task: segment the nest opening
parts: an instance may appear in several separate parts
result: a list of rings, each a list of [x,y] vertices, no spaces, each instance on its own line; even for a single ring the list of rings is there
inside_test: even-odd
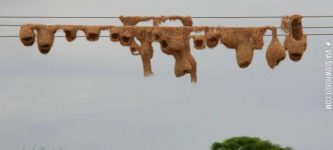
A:
[[[162,48],[167,48],[168,46],[168,44],[166,40],[162,40],[160,43],[161,43]]]
[[[23,45],[28,46],[32,46],[34,44],[35,40],[35,34],[33,29],[32,26],[28,25],[22,25],[20,31],[20,39],[23,44]]]
[[[111,33],[111,37],[112,41],[118,41],[119,39],[119,33]]]

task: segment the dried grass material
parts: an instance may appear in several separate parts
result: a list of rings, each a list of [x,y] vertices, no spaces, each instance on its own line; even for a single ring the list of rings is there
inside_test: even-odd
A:
[[[191,75],[191,79],[192,83],[197,81],[196,70],[196,62],[193,56],[191,55],[190,50],[190,46],[189,42],[191,29],[186,28],[164,27],[159,29],[159,30],[161,30],[156,33],[160,33],[159,38],[160,45],[162,50],[165,54],[174,56],[175,60],[175,67],[174,72],[176,77],[180,77],[186,75],[184,74],[189,74]]]
[[[205,37],[204,35],[196,35],[192,36],[193,40],[193,44],[196,49],[201,50],[206,48],[206,44]]]
[[[120,33],[122,32],[122,28],[120,27],[113,27],[109,30],[110,32],[110,40],[113,42],[119,42],[120,40]]]
[[[244,68],[248,67],[251,63],[253,58],[253,51],[256,49],[260,49],[262,48],[264,44],[263,37],[267,29],[267,27],[257,27],[255,28],[237,28],[238,44],[236,48],[236,56],[237,62],[240,68]]]
[[[153,17],[148,17],[132,16],[120,16],[119,18],[125,27],[126,26],[135,26],[137,23],[151,20],[152,18]]]
[[[289,58],[293,61],[300,61],[306,49],[307,45],[307,37],[303,32],[302,23],[302,19],[303,17],[299,15],[294,15],[290,17],[289,22],[289,26],[290,26],[288,34],[285,39],[284,44],[285,48],[288,50]]]
[[[152,31],[153,33],[153,28],[141,27],[137,27],[133,29],[135,38],[137,38],[140,42],[141,44],[139,48],[139,53],[141,57],[143,65],[144,75],[145,76],[150,76],[153,74],[151,64],[151,60],[153,56],[154,51],[152,46],[153,38]]]
[[[82,29],[85,34],[87,40],[93,42],[93,41],[97,41],[98,40],[100,36],[100,32],[101,30],[99,26],[84,26]]]
[[[78,26],[70,25],[65,25],[67,26],[63,26],[62,28],[65,34],[66,38],[67,41],[70,42],[74,41],[75,40],[77,36],[77,32],[79,29],[79,27]]]
[[[134,39],[133,30],[129,28],[123,28],[123,30],[121,30],[120,35],[120,42],[122,46],[130,46],[132,43]]]
[[[23,44],[23,45],[28,46],[32,46],[34,43],[35,39],[35,35],[34,30],[32,25],[26,24],[27,25],[22,25],[20,31],[20,39]]]
[[[281,29],[286,33],[288,33],[290,28],[290,17],[288,16],[283,16],[281,19]]]
[[[140,55],[140,47],[134,39],[130,46],[130,50],[132,55]]]
[[[228,48],[236,48],[238,44],[238,40],[237,33],[236,29],[232,28],[220,28],[218,31],[220,35],[220,39],[221,43],[225,45]]]
[[[212,48],[216,47],[219,42],[220,36],[220,34],[214,29],[209,29],[209,30],[205,32],[205,40],[208,48]]]
[[[157,26],[164,22],[168,21],[168,20],[172,21],[176,20],[180,20],[182,22],[183,26],[192,26],[193,24],[192,18],[189,16],[162,16],[160,17],[153,17],[153,22],[154,26]]]
[[[286,56],[286,51],[283,46],[280,42],[277,35],[277,29],[274,27],[271,28],[272,32],[272,39],[270,43],[266,52],[266,58],[267,62],[271,69],[272,69],[280,63],[280,61],[284,60]]]
[[[54,35],[58,29],[58,26],[50,26],[44,25],[40,25],[36,27],[37,33],[37,40],[39,51],[43,54],[48,54],[50,50],[53,45],[54,41]]]

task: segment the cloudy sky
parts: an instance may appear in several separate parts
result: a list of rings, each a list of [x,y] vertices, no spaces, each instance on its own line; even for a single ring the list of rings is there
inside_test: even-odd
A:
[[[333,42],[333,36],[309,36],[308,41],[308,48],[302,60],[298,64],[287,59],[273,70],[269,69],[265,59],[265,52],[271,37],[265,37],[265,47],[260,51],[256,51],[252,64],[246,69],[239,69],[236,63],[234,50],[228,49],[221,45],[215,48],[202,51],[192,50],[198,64],[198,84],[192,85],[189,77],[175,78],[173,72],[173,58],[162,54],[158,45],[154,43],[155,53],[152,63],[154,76],[147,78],[142,77],[141,58],[132,56],[127,48],[122,47],[117,43],[111,43],[108,38],[102,38],[97,42],[88,42],[82,37],[71,43],[67,43],[64,38],[57,38],[50,54],[45,56],[38,53],[37,46],[24,47],[17,38],[0,38],[0,149],[11,150],[31,149],[35,145],[39,148],[71,150],[129,150],[133,149],[142,150],[208,150],[213,142],[236,136],[253,136],[269,139],[284,146],[290,146],[298,150],[331,150],[333,146],[333,112],[324,110],[323,98],[324,94],[324,51],[328,48],[324,42]],[[305,15],[333,15],[332,2],[321,0],[317,1],[309,0],[298,1],[280,0],[223,0],[202,1],[178,0],[168,0],[164,1],[148,0],[135,1],[123,0],[114,1],[106,0],[55,0],[51,1],[33,0],[0,0],[0,15],[39,16],[105,16],[138,15],[156,16],[164,15],[217,16],[278,16],[299,13]],[[117,19],[1,19],[0,24],[44,23],[49,24],[121,24]],[[279,25],[280,19],[193,19],[195,25],[247,26],[270,25]],[[303,26],[333,26],[332,18],[304,18]],[[18,35],[19,27],[0,27],[0,35]],[[333,33],[330,29],[306,29],[306,33]],[[60,31],[57,35],[63,35]]]

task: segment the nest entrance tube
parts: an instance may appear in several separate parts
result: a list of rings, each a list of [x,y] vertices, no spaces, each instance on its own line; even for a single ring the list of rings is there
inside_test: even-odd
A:
[[[34,44],[35,40],[35,35],[32,25],[28,25],[28,24],[26,25],[22,25],[20,31],[20,39],[23,44],[23,45],[28,46],[32,46]]]
[[[297,62],[297,61],[301,60],[302,57],[306,49],[307,45],[307,37],[303,32],[302,23],[302,19],[303,17],[299,15],[294,15],[290,17],[287,18],[290,20],[282,20],[282,23],[280,24],[287,24],[283,22],[285,22],[289,23],[288,26],[289,27],[288,30],[284,43],[284,48],[288,50],[289,58],[293,61]]]
[[[266,52],[266,59],[269,66],[272,69],[280,63],[280,61],[284,60],[286,56],[286,51],[283,46],[280,42],[277,35],[277,29],[275,27],[271,27],[272,34],[272,38],[271,43],[270,43]]]
[[[37,32],[37,40],[39,51],[43,54],[48,54],[52,47],[54,42],[54,35],[58,29],[58,26],[51,26],[41,25],[37,27],[36,26]]]

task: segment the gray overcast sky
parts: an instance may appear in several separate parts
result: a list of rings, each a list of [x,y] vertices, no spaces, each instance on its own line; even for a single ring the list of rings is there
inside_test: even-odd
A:
[[[296,64],[287,58],[274,70],[270,70],[265,59],[265,52],[271,37],[265,37],[265,47],[260,51],[256,51],[252,64],[246,69],[239,69],[236,63],[234,50],[227,49],[221,45],[213,49],[192,52],[198,62],[198,84],[192,85],[189,77],[175,78],[173,74],[173,58],[162,53],[156,43],[153,64],[154,77],[143,78],[140,58],[130,55],[128,48],[122,47],[117,43],[111,43],[108,38],[103,38],[93,44],[81,38],[71,43],[67,43],[64,38],[57,38],[50,54],[45,56],[38,53],[37,46],[24,47],[17,38],[0,38],[0,150],[19,150],[23,148],[32,149],[33,145],[70,150],[129,150],[133,149],[142,150],[207,150],[214,141],[221,141],[232,136],[257,136],[285,146],[291,146],[298,150],[332,150],[333,128],[332,111],[325,111],[323,103],[324,89],[324,58],[325,42],[329,41],[333,42],[332,36],[309,36],[308,41],[308,48],[302,60]],[[275,15],[279,16],[297,13],[305,15],[333,15],[332,1],[316,0],[291,1],[287,0],[223,0],[208,1],[172,0],[159,1],[153,0],[130,1],[126,0],[117,1],[103,0],[47,0],[0,0],[0,15],[75,16],[167,15],[214,16]],[[1,19],[0,23],[7,24],[37,23],[56,24],[120,24],[119,20],[109,19]],[[280,19],[194,19],[194,25],[229,25],[238,26],[279,25]],[[311,19],[307,18],[303,21],[304,26],[314,26],[333,25],[332,18]],[[0,27],[1,35],[18,35],[18,27]],[[332,30],[322,29],[318,30],[308,29],[306,33],[333,33]]]

